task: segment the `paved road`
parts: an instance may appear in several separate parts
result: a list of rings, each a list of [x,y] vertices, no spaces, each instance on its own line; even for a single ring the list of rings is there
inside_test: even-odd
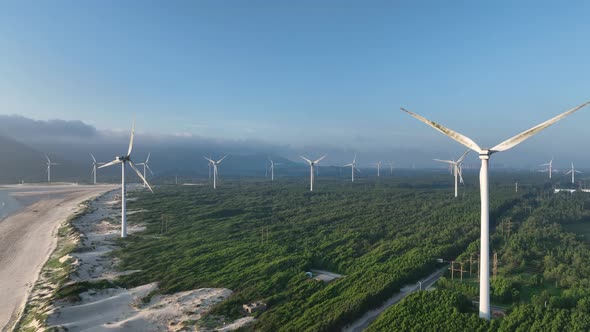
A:
[[[415,283],[417,284],[403,287],[398,294],[396,294],[389,299],[380,307],[370,311],[354,322],[345,327],[342,331],[345,332],[359,332],[365,329],[384,311],[389,307],[397,303],[408,295],[420,289],[420,283]],[[438,270],[421,281],[422,283],[422,289],[427,289],[433,285],[443,274],[449,267],[445,267]]]

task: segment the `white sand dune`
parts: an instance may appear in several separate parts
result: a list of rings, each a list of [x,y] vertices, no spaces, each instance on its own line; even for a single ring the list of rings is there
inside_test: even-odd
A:
[[[156,295],[151,298],[149,303],[145,304],[142,299],[157,289],[157,282],[130,289],[116,288],[101,290],[92,290],[81,293],[79,302],[57,302],[49,313],[47,326],[70,331],[158,331],[195,330],[193,322],[199,320],[204,313],[210,310],[213,305],[226,299],[232,294],[231,290],[220,288],[204,288],[167,295]],[[113,209],[117,208],[115,198],[116,193],[112,192],[90,203],[92,212],[76,219],[73,224],[81,233],[80,247],[84,250],[77,250],[67,256],[72,258],[76,271],[70,276],[72,281],[84,281],[111,280],[123,274],[135,273],[139,271],[115,271],[116,263],[107,254],[116,248],[115,239],[119,237],[120,225],[107,220],[117,213]],[[226,330],[236,329],[243,324],[249,323],[253,319],[248,319],[224,326]],[[128,229],[129,235],[144,230],[144,226],[131,224]],[[189,326],[184,326],[183,322],[190,322]]]

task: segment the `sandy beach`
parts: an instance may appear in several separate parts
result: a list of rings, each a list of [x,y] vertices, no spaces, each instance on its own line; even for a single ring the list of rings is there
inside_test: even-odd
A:
[[[9,330],[14,323],[23,307],[32,286],[35,282],[43,265],[56,245],[56,231],[61,223],[65,221],[69,216],[79,209],[81,203],[108,191],[118,188],[114,185],[99,185],[93,186],[66,184],[53,184],[51,185],[26,185],[4,186],[0,187],[0,195],[3,199],[0,204],[5,212],[0,215],[0,295],[0,327],[2,331]]]

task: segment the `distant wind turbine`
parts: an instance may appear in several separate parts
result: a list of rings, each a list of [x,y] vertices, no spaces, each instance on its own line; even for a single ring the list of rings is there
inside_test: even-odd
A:
[[[376,163],[373,164],[376,165],[377,169],[377,175],[379,178],[380,174],[380,169],[382,162],[380,161]]]
[[[552,177],[553,170],[552,166],[553,158],[548,162],[550,163],[543,164],[539,166],[548,166],[549,179],[553,178]]]
[[[218,177],[218,165],[229,155],[225,155],[224,157],[217,161],[214,161],[214,160],[210,158],[204,157],[204,159],[208,160],[211,166],[212,165],[213,167],[213,188],[216,189],[216,185]]]
[[[462,163],[464,159],[470,150],[467,150],[459,159],[455,161],[451,160],[447,160],[433,159],[436,161],[446,163],[452,168],[452,172],[454,175],[455,185],[454,190],[455,188],[455,197],[459,196],[458,195],[458,178],[459,176],[460,183],[463,184],[462,171]]]
[[[574,165],[572,162],[571,166],[571,170],[566,173],[566,175],[570,174],[571,172],[571,180],[572,184],[575,184],[575,173],[579,173],[581,174],[582,172],[575,170]]]
[[[150,151],[145,161],[146,162],[135,164],[138,166],[143,166],[143,175],[145,179],[147,179],[147,175],[146,170],[149,170],[150,173],[153,177],[153,172],[149,166],[149,161],[151,153]],[[144,187],[146,186],[146,182],[144,182]]]
[[[271,178],[271,181],[274,181],[274,167],[277,165],[282,165],[282,163],[274,163],[274,161],[273,160],[269,158],[268,160],[270,161]]]
[[[99,167],[99,169],[111,166],[117,164],[121,164],[122,175],[121,198],[122,203],[121,206],[121,218],[122,222],[121,227],[121,237],[123,238],[127,237],[126,205],[126,194],[125,171],[125,166],[126,162],[147,186],[152,193],[154,192],[151,187],[139,170],[136,167],[130,158],[133,146],[134,136],[135,121],[133,121],[132,129],[130,139],[128,150],[126,155],[122,156],[116,156],[114,160],[110,162]]]
[[[47,160],[46,167],[47,165],[47,171],[46,169],[47,175],[47,179],[48,183],[51,182],[51,165],[59,165],[59,163],[52,163],[47,154],[45,154],[45,156]]]
[[[105,163],[100,162],[102,163],[97,162],[95,158],[91,152],[90,154],[93,160],[92,172],[91,173],[93,181],[93,184],[96,185],[97,170],[97,166],[100,165],[104,165]]]
[[[393,173],[393,171],[394,163],[390,163],[388,164],[390,167],[390,175],[394,174]]]
[[[344,167],[351,167],[351,181],[354,182],[355,168],[360,174],[360,168],[359,170],[356,166],[356,153],[354,157],[354,158],[351,164],[344,165]]]
[[[488,177],[488,167],[489,159],[493,153],[505,151],[519,144],[560,120],[587,105],[590,101],[583,104],[554,117],[499,144],[490,149],[483,149],[476,144],[473,140],[457,132],[442,126],[419,115],[411,112],[402,108],[402,110],[447,136],[478,153],[481,161],[480,178],[481,214],[480,255],[480,284],[479,307],[479,317],[490,320],[490,303],[489,262],[489,200]]]
[[[209,180],[211,177],[211,168],[212,164],[210,161],[208,164],[209,176]],[[207,159],[210,160],[211,160],[211,156]]]
[[[310,167],[310,191],[313,191],[314,177],[314,165],[316,165],[323,159],[328,155],[325,155],[320,158],[314,161],[312,161],[309,159],[302,156],[300,156],[301,158],[309,163]]]

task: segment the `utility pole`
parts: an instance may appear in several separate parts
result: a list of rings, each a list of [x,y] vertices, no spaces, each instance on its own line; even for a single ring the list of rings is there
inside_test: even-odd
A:
[[[161,217],[161,234],[167,233],[168,229],[168,224],[171,218],[171,216],[167,214],[162,214]]]
[[[477,269],[478,267],[477,274],[477,278],[479,282],[480,276],[480,255],[478,252],[477,257]]]
[[[463,262],[459,262],[451,261],[451,267],[449,268],[451,271],[452,276],[452,280],[454,280],[454,272],[456,271],[460,273],[460,279],[462,283],[462,278],[464,270],[463,269]],[[456,263],[460,265],[460,268],[455,268],[454,264]]]
[[[497,279],[496,278],[497,272],[498,259],[497,258],[497,252],[494,252],[493,261],[493,280]]]

